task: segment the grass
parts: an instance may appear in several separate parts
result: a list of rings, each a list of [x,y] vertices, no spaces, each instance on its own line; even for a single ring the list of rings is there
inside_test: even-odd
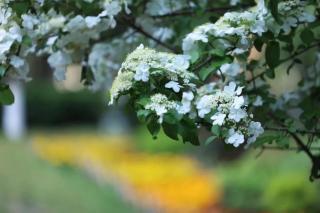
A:
[[[69,168],[60,168],[54,167],[36,157],[32,150],[30,145],[24,144],[0,143],[0,212],[7,213],[5,212],[42,213],[67,213],[71,212],[84,213],[102,213],[110,212],[114,213],[139,212],[133,206],[123,201],[121,197],[111,186],[98,184],[88,177],[79,171]]]

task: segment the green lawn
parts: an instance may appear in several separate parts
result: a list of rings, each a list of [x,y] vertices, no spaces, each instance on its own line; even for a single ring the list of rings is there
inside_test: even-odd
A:
[[[12,212],[17,213],[97,213],[101,212],[106,213],[139,212],[136,208],[122,200],[121,196],[110,186],[106,185],[99,185],[80,171],[69,168],[59,168],[52,166],[48,163],[41,160],[33,153],[30,145],[26,144],[16,144],[0,143],[0,213]]]

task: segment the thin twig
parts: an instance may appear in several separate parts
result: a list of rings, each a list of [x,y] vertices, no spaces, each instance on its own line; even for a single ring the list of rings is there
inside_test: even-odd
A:
[[[126,20],[122,22],[127,25],[133,29],[137,32],[148,38],[152,40],[158,44],[175,53],[178,53],[178,51],[175,47],[171,46],[170,45],[163,42],[159,39],[155,37],[146,31],[141,27],[136,24],[134,19],[126,17],[125,19]]]
[[[320,45],[320,42],[318,42],[300,51],[296,52],[293,54],[279,61],[279,64],[276,66],[278,66],[283,63],[295,58],[300,55],[306,52],[311,49],[316,47]],[[247,83],[250,83],[255,80],[263,76],[267,71],[264,71],[262,72],[248,80],[247,79]]]
[[[171,17],[184,16],[188,16],[196,14],[196,11],[193,9],[187,9],[176,11],[173,12],[161,15],[156,15],[150,17],[154,18],[164,18]],[[217,13],[222,14],[230,10],[232,10],[240,8],[246,8],[255,5],[248,4],[244,4],[242,5],[234,6],[215,8],[209,8],[204,10],[205,13]]]
[[[294,131],[300,134],[305,134],[320,135],[320,132],[313,131],[309,130],[304,130],[298,129]],[[271,127],[264,127],[264,129],[272,131],[288,132],[291,131],[287,128],[282,128],[284,127],[279,128]]]

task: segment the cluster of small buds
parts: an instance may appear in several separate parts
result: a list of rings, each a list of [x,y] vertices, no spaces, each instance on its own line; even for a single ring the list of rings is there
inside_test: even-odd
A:
[[[158,117],[159,117],[158,122],[161,123],[163,122],[163,116],[170,110],[175,110],[177,107],[177,103],[173,101],[168,100],[167,96],[166,96],[162,94],[155,94],[150,97],[150,101],[145,107],[145,109],[150,110],[155,112]]]

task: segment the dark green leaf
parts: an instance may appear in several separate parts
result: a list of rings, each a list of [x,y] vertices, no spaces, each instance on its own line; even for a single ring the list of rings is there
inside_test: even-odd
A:
[[[179,139],[178,136],[178,129],[176,125],[169,124],[167,123],[163,123],[162,126],[164,133],[169,137],[174,140],[178,140]]]
[[[208,77],[213,71],[213,69],[209,67],[205,67],[207,68],[202,68],[199,73],[199,76],[202,81],[205,81]]]
[[[149,116],[151,112],[148,110],[140,110],[137,112],[137,116],[140,121],[145,121],[148,116]]]
[[[9,87],[10,86],[4,85],[0,87],[0,103],[4,105],[9,105],[13,103],[14,103],[14,96],[12,92]]]
[[[279,0],[269,0],[269,2],[268,6],[270,10],[272,15],[277,22],[281,21],[279,19],[278,6]]]
[[[211,136],[207,138],[205,142],[205,145],[208,145],[214,141],[217,137],[215,136]]]
[[[280,59],[280,46],[278,42],[276,41],[270,41],[267,45],[266,49],[266,53],[265,58],[266,58],[266,62],[271,69],[275,68],[279,63]]]
[[[200,55],[198,51],[199,50],[195,50],[191,52],[191,62],[193,63],[197,61],[199,59]]]
[[[263,45],[264,43],[262,39],[257,38],[256,40],[255,38],[254,45],[257,51],[261,52],[262,50]]]
[[[213,125],[211,129],[211,132],[216,136],[220,136],[221,132],[221,130],[220,126],[216,125]]]
[[[272,79],[276,78],[275,77],[275,73],[274,69],[268,69],[265,74],[266,74],[266,76]]]
[[[147,127],[149,131],[153,137],[154,138],[156,138],[159,132],[161,127],[160,128],[160,124],[156,121],[152,120],[152,121],[148,123]]]
[[[193,128],[185,122],[182,122],[179,126],[179,132],[181,136],[184,143],[189,142],[194,145],[200,145],[196,128]]]
[[[309,29],[307,28],[303,30],[300,35],[301,40],[308,45],[314,41],[315,40],[314,33]]]

